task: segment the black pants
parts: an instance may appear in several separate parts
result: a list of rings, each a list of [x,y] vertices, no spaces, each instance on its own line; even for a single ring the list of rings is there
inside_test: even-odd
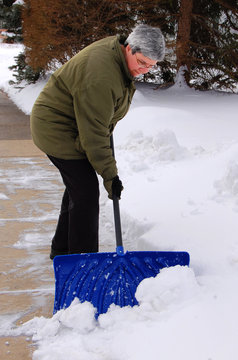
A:
[[[98,234],[99,212],[99,186],[97,176],[93,168],[87,159],[79,160],[65,160],[56,158],[48,155],[48,156],[51,161],[59,170],[66,188],[62,200],[61,209],[55,234],[52,240],[52,250],[59,254],[64,253],[72,254],[75,253],[81,253],[98,252]]]

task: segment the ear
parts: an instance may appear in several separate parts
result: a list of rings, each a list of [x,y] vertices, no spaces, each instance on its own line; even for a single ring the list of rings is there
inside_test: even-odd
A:
[[[126,47],[126,52],[130,52],[131,50],[129,43]]]

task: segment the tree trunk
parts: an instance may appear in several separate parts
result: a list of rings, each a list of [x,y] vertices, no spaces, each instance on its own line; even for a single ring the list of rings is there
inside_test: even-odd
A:
[[[180,3],[179,17],[178,24],[178,28],[176,46],[177,68],[178,71],[181,66],[186,66],[187,70],[185,73],[185,79],[187,84],[189,84],[190,74],[190,68],[191,62],[190,64],[189,49],[189,44],[191,28],[191,18],[192,14],[193,0],[181,0]]]

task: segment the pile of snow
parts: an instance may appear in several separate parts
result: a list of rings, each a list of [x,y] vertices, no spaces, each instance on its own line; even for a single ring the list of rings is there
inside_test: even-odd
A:
[[[39,345],[33,356],[33,360],[64,360],[66,355],[72,360],[82,359],[87,360],[96,359],[94,360],[116,359],[143,360],[147,358],[154,360],[161,359],[169,360],[175,358],[189,360],[213,359],[220,360],[228,359],[236,360],[238,348],[236,337],[238,313],[232,313],[226,305],[229,295],[221,292],[214,286],[208,290],[207,286],[198,284],[192,269],[177,266],[169,269],[163,269],[156,278],[144,280],[139,286],[136,295],[140,305],[132,308],[120,308],[112,305],[107,313],[99,316],[98,321],[94,319],[95,312],[91,304],[87,303],[80,304],[76,298],[68,309],[59,311],[50,319],[41,317],[30,320],[20,328],[12,329],[5,329],[5,335],[16,336],[23,333],[27,336],[32,336],[34,342]],[[236,306],[238,298],[237,294],[229,300],[231,307]],[[226,284],[226,291],[230,285]]]
[[[142,130],[130,133],[130,136],[127,136],[127,141],[118,148],[125,150],[130,154],[135,153],[140,159],[141,163],[145,162],[151,165],[160,161],[175,161],[183,159],[189,156],[189,152],[186,148],[179,145],[178,141],[174,132],[166,128],[165,130],[158,132],[154,135],[150,136],[144,136]]]
[[[237,116],[238,108],[237,95],[211,92],[202,93],[185,88],[178,78],[179,89],[154,91],[153,86],[139,85],[129,113],[117,126],[114,137],[119,174],[124,186],[121,203],[123,237],[130,250],[184,250],[189,252],[191,259],[190,268],[179,266],[163,270],[156,278],[144,280],[139,286],[136,294],[140,306],[120,308],[113,306],[96,321],[94,317],[95,309],[88,303],[80,304],[76,299],[68,309],[60,311],[51,318],[36,317],[19,327],[14,326],[17,317],[1,318],[0,335],[30,335],[38,346],[33,356],[33,360],[61,360],[67,357],[73,360],[143,360],[147,358],[151,360],[183,360],[236,360],[238,355],[237,335],[238,331],[238,246],[237,227],[238,205],[238,129]],[[28,173],[10,171],[5,177],[17,188],[40,186],[43,190],[52,183],[56,172],[38,172],[38,166],[32,162]],[[100,235],[104,246],[114,246],[114,240],[111,202],[107,197],[101,182],[101,206]],[[19,92],[6,85],[7,75],[0,85],[26,113],[30,113],[32,105],[44,82],[29,86]],[[20,248],[35,249],[36,242],[44,240],[45,234],[35,217],[35,231],[21,235],[15,246]],[[6,47],[0,46],[2,63],[8,63],[12,58]],[[43,213],[38,218],[43,223]]]

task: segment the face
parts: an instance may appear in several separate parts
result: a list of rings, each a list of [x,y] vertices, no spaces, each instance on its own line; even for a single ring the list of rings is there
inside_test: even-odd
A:
[[[129,45],[125,48],[125,56],[128,68],[132,76],[134,77],[138,76],[142,74],[148,73],[151,68],[157,64],[157,61],[144,56],[142,53],[135,53],[133,56],[131,49]]]

